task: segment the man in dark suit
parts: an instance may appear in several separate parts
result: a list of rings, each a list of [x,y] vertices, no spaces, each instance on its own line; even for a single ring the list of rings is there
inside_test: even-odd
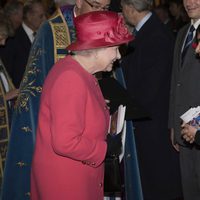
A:
[[[5,66],[9,73],[16,88],[20,87],[19,86],[24,73],[28,58],[30,49],[35,36],[34,34],[36,33],[41,24],[45,19],[45,11],[43,6],[40,0],[29,0],[24,4],[23,13],[23,22],[22,24],[17,30],[14,38],[10,38],[7,42],[7,45],[0,50],[1,57]]]
[[[171,136],[173,140],[173,144],[176,150],[180,152],[180,160],[182,180],[184,200],[200,200],[200,151],[199,147],[194,144],[191,144],[185,141],[184,140],[181,135],[181,129],[180,125],[181,123],[180,116],[190,108],[193,107],[200,106],[200,84],[199,80],[200,70],[200,63],[198,59],[195,54],[195,50],[192,46],[194,36],[197,28],[200,23],[200,0],[192,1],[194,0],[184,0],[184,6],[186,11],[191,19],[191,23],[183,27],[179,32],[176,42],[174,54],[173,70],[172,75],[170,106],[169,119],[169,126],[171,129]]]
[[[168,116],[169,91],[174,41],[173,37],[154,13],[150,11],[154,0],[122,0],[122,9],[124,17],[129,25],[134,26],[135,40],[130,44],[131,48],[131,52],[122,60],[122,68],[124,72],[127,89],[130,95],[149,113],[150,119],[143,120],[133,122],[135,129],[135,135],[139,164],[144,200],[171,200],[176,198],[181,195],[180,173],[179,170],[178,155],[171,146],[169,136],[169,131],[167,126]]]

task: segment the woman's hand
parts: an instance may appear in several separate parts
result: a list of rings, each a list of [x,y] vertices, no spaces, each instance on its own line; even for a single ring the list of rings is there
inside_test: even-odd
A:
[[[188,124],[184,123],[181,125],[182,131],[181,129],[181,134],[184,140],[185,139],[187,142],[192,143],[194,142],[194,140],[197,130],[197,128]]]
[[[17,97],[19,93],[19,89],[15,89],[11,90],[5,94],[5,98],[7,101]]]

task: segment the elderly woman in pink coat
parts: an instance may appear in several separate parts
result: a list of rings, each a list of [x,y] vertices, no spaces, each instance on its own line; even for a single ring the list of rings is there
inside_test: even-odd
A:
[[[45,81],[42,93],[35,149],[32,165],[31,180],[31,200],[103,200],[104,162],[106,153],[109,148],[106,141],[106,137],[109,124],[109,112],[97,81],[94,74],[101,71],[111,71],[114,62],[121,57],[118,49],[120,44],[128,42],[133,39],[124,24],[123,18],[116,13],[107,11],[97,11],[78,16],[75,20],[75,25],[77,33],[77,41],[66,48],[71,51],[72,55],[67,56],[56,64],[49,73]]]

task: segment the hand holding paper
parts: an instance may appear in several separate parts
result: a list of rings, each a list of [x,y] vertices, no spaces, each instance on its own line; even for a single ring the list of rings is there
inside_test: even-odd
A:
[[[200,128],[200,106],[196,106],[198,107],[191,108],[182,115],[180,117],[183,121],[184,122],[188,124],[197,128]]]
[[[191,108],[182,115],[179,117],[183,120],[183,124],[181,126],[181,132],[182,138],[186,141],[193,144],[195,136],[197,131],[200,127],[200,106],[198,106],[194,108]]]

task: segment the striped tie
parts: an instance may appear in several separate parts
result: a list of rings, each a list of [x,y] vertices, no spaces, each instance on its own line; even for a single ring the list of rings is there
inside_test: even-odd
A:
[[[188,48],[192,42],[193,40],[193,33],[195,30],[194,26],[192,25],[189,30],[187,37],[185,41],[184,47],[182,53],[182,60],[184,60],[185,55],[188,49]]]

